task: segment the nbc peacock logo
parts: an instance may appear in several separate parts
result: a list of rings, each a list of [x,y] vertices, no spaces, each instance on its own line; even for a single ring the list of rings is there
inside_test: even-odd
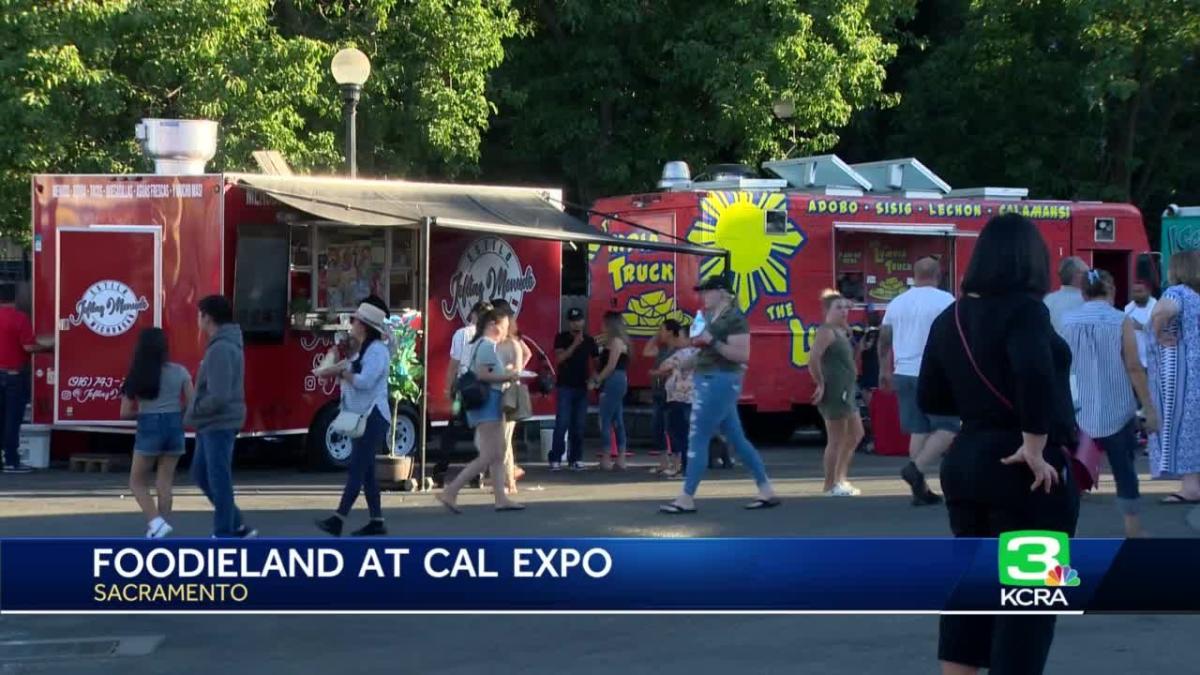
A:
[[[1029,530],[1003,533],[998,540],[998,572],[1001,585],[1000,603],[1002,607],[1066,607],[1069,603],[1063,589],[1081,586],[1080,574],[1070,566],[1070,544],[1068,535],[1062,532]]]

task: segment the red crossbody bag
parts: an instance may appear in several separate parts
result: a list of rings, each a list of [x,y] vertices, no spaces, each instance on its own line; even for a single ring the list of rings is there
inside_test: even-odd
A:
[[[1061,449],[1068,462],[1078,490],[1082,492],[1092,489],[1098,481],[1099,469],[1099,452],[1094,441],[1080,429],[1078,446],[1073,454],[1066,446]],[[961,323],[959,312],[960,303],[956,303],[954,312],[956,325],[961,342],[968,359],[977,376],[1000,402],[1008,409],[1015,412],[1015,407],[991,382],[983,373],[975,360],[964,333]]]

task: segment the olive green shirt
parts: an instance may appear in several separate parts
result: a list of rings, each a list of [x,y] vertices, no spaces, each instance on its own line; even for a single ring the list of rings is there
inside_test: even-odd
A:
[[[713,342],[709,345],[701,348],[696,363],[696,371],[701,373],[719,370],[724,371],[738,371],[742,370],[742,364],[727,359],[717,351],[716,344],[727,341],[730,336],[750,333],[749,326],[745,316],[735,308],[729,307],[714,320],[706,323],[706,330],[713,336]]]

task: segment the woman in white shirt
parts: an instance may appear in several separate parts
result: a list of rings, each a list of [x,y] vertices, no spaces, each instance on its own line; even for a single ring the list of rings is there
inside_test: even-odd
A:
[[[350,332],[359,348],[355,359],[348,364],[341,374],[341,411],[367,416],[364,433],[352,441],[352,450],[344,490],[339,506],[333,515],[316,523],[318,528],[335,536],[341,535],[345,520],[360,492],[365,492],[370,518],[367,525],[353,532],[353,536],[377,536],[387,534],[382,513],[380,492],[375,473],[377,451],[383,444],[390,426],[390,410],[388,390],[389,350],[382,336],[385,332],[386,312],[369,303],[362,303],[353,317]]]

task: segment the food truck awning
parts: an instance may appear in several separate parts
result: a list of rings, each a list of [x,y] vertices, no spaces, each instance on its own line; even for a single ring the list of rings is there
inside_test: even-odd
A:
[[[555,203],[561,196],[561,191],[536,188],[313,177],[246,174],[226,174],[229,179],[248,188],[259,191],[291,207],[322,219],[354,225],[416,227],[427,217],[435,227],[590,244],[611,245],[705,256],[723,256],[727,253],[721,249],[675,241],[627,240],[610,235],[564,212]]]
[[[954,225],[910,225],[879,223],[849,223],[835,222],[835,229],[839,231],[852,232],[859,232],[881,234],[931,236],[954,236],[958,233]]]

